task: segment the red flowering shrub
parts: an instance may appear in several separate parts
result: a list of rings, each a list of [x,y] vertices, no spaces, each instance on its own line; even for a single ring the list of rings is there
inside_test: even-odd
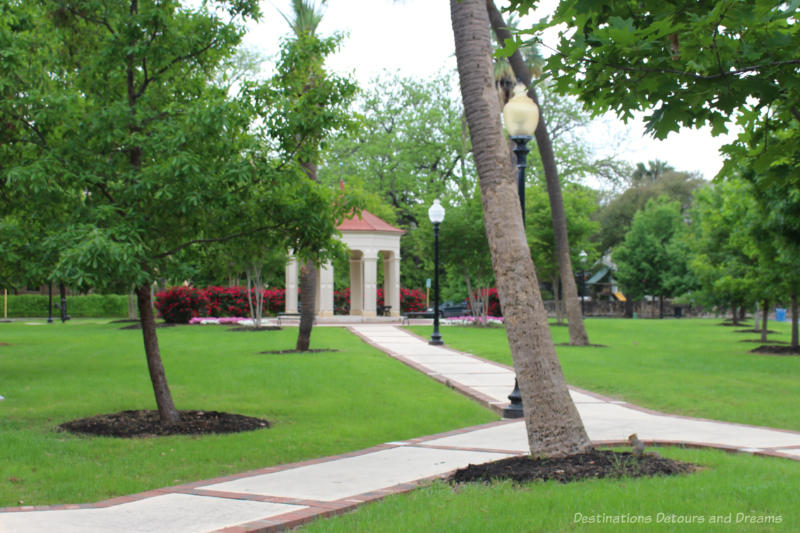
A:
[[[264,292],[264,301],[265,309],[271,314],[276,314],[285,310],[285,289],[275,289],[266,289]]]
[[[242,317],[249,316],[248,290],[241,287],[223,287],[213,286],[205,289],[205,293],[208,301],[207,307],[205,311],[205,316],[218,317],[225,317],[229,316],[238,317]]]
[[[481,289],[481,296],[483,296],[488,292],[488,316],[498,317],[502,317],[502,311],[500,305],[498,293],[496,288],[491,288],[487,289]],[[471,313],[469,299],[467,299],[467,308]]]
[[[425,297],[422,291],[401,288],[401,312],[425,311]],[[350,299],[350,289],[348,288],[334,292],[334,310],[335,314],[349,314],[351,306]],[[383,288],[376,289],[376,306],[379,307],[385,305],[385,297]]]
[[[208,300],[205,292],[191,287],[178,286],[167,290],[158,292],[155,296],[155,305],[160,315],[166,322],[175,323],[188,323],[190,319],[199,316],[208,307]]]
[[[350,310],[350,290],[351,289],[347,288],[340,291],[334,291],[334,314],[341,315],[345,315],[349,314]]]
[[[407,289],[401,288],[401,312],[420,312],[425,310],[425,294],[423,291],[414,289]]]

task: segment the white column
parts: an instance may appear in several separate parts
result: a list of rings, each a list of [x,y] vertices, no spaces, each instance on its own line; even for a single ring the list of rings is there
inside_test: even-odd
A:
[[[364,291],[362,316],[367,317],[373,317],[377,316],[376,302],[377,296],[377,251],[370,250],[364,252],[363,263],[364,267],[363,278],[363,283]]]
[[[334,315],[334,270],[331,262],[326,262],[317,271],[317,282],[316,305],[317,316],[322,317],[330,317]]]
[[[384,295],[385,305],[391,305],[390,316],[396,317],[400,316],[400,260],[398,253],[392,252],[384,261]]]
[[[361,315],[363,310],[363,292],[362,288],[363,284],[363,265],[361,257],[355,258],[350,257],[350,315]]]
[[[285,298],[285,313],[298,313],[298,267],[297,260],[291,253],[288,258],[285,270],[285,285],[286,289]]]

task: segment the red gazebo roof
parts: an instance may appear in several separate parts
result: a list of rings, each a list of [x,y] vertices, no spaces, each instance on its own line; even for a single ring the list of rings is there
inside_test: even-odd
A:
[[[363,231],[382,232],[405,233],[405,231],[386,222],[366,210],[362,210],[360,215],[355,215],[345,220],[336,228],[341,231]]]

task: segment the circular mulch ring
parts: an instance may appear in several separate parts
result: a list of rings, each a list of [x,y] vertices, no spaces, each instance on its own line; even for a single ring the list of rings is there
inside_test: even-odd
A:
[[[457,471],[447,480],[451,483],[460,483],[475,482],[488,483],[495,480],[511,480],[517,483],[554,480],[564,483],[586,479],[630,477],[642,477],[660,475],[674,475],[694,472],[700,468],[696,465],[660,457],[656,454],[645,454],[638,458],[630,452],[617,452],[605,450],[594,450],[587,453],[573,455],[561,458],[547,458],[537,459],[530,456],[514,457],[479,465],[471,465]]]
[[[119,320],[114,320],[108,323],[114,324],[131,323],[140,323],[140,320],[136,319],[117,319]]]
[[[578,345],[574,345],[569,343],[556,343],[555,346],[563,346],[584,347],[605,348],[609,347],[607,345],[597,344]]]
[[[234,332],[255,331],[280,331],[282,328],[279,326],[262,326],[258,328],[253,327],[249,326],[242,326],[228,329],[228,331]]]
[[[741,327],[745,325],[741,322],[737,323],[729,322],[726,322],[718,324],[719,326],[728,327]]]
[[[790,356],[796,356],[800,355],[800,349],[784,345],[762,345],[750,351],[752,353],[763,355]]]
[[[141,330],[142,328],[141,324],[138,320],[137,323],[126,326],[119,329],[123,330]],[[156,324],[156,328],[176,327],[182,324],[162,322]]]
[[[163,436],[170,435],[194,435],[235,433],[268,428],[270,424],[267,420],[235,414],[213,411],[179,410],[181,419],[177,424],[167,426],[161,423],[158,411],[152,410],[130,410],[111,414],[99,415],[67,422],[57,426],[61,429],[72,433],[125,438]]]
[[[739,341],[740,342],[751,343],[760,343],[769,342],[773,344],[779,344],[784,345],[789,343],[786,341],[775,340],[763,341],[759,339],[744,339]]]
[[[341,351],[337,349],[319,349],[301,350],[291,349],[289,350],[274,350],[259,352],[261,354],[275,354],[279,355],[284,354],[292,354],[313,353],[336,352]]]
[[[745,329],[743,330],[736,330],[735,333],[752,333],[759,334],[763,331],[759,329]],[[771,330],[767,330],[767,334],[778,334],[779,332]]]

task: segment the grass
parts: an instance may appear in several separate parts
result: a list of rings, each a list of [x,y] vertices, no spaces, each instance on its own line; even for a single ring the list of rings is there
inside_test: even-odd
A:
[[[96,320],[76,320],[69,323],[33,326],[20,322],[0,324],[0,394],[6,398],[0,404],[0,506],[88,502],[267,466],[353,451],[389,441],[401,440],[495,420],[493,413],[387,357],[341,328],[314,328],[311,348],[337,348],[335,353],[263,355],[257,352],[293,348],[297,330],[234,333],[217,326],[186,326],[158,330],[167,376],[178,409],[218,410],[265,418],[274,425],[268,430],[228,435],[123,439],[77,436],[57,431],[57,425],[68,420],[129,409],[155,409],[155,403],[143,351],[141,332]]]
[[[442,482],[358,508],[355,512],[331,519],[315,521],[301,530],[305,533],[370,532],[425,532],[436,531],[459,532],[559,532],[588,531],[594,533],[628,531],[749,531],[779,532],[800,531],[800,498],[796,489],[800,482],[800,462],[733,454],[712,450],[671,449],[659,450],[665,456],[704,465],[705,469],[690,475],[665,477],[593,480],[562,485],[556,482],[538,482],[515,486],[507,482],[488,485],[470,484],[453,488]],[[650,522],[637,524],[591,523],[588,520],[613,521],[615,516]],[[779,524],[747,524],[745,518],[780,520]],[[711,523],[716,517],[723,522],[730,518],[730,523]]]
[[[800,404],[800,357],[773,357],[747,353],[759,344],[739,342],[745,339],[758,339],[758,334],[735,333],[738,328],[719,326],[721,320],[707,319],[654,320],[599,319],[586,319],[590,341],[607,347],[556,347],[568,383],[583,388],[646,407],[676,414],[795,430],[800,430],[800,418],[792,406]],[[448,346],[506,364],[512,364],[504,328],[447,327],[441,329],[443,339]],[[789,324],[770,322],[769,328],[779,332],[770,339],[788,340]],[[555,343],[567,343],[568,328],[552,326],[551,330]],[[420,335],[430,336],[431,327],[416,326],[409,329]]]

